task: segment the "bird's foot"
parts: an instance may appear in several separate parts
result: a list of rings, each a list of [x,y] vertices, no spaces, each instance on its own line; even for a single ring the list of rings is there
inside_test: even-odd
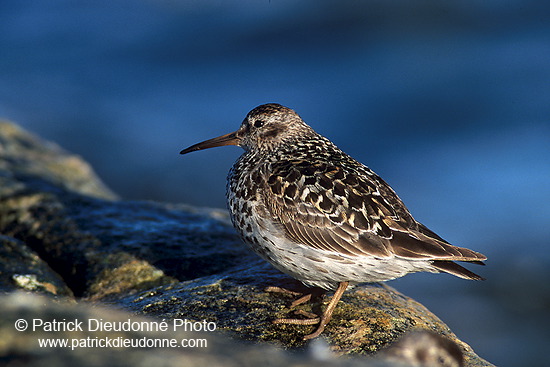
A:
[[[317,298],[323,296],[325,292],[322,288],[311,288],[307,290],[307,293],[295,291],[280,287],[272,286],[264,288],[264,291],[272,293],[278,293],[290,295],[295,296],[302,296],[297,299],[290,304],[290,308],[294,308],[299,305],[300,305],[309,301],[313,298]]]
[[[324,330],[331,318],[336,305],[349,284],[348,282],[341,282],[338,287],[324,312],[320,317],[312,313],[301,310],[294,311],[296,314],[309,317],[305,319],[277,319],[272,322],[275,324],[285,324],[308,325],[314,325],[319,324],[318,328],[314,332],[303,337],[304,340],[308,340],[319,336]],[[292,303],[291,308],[310,300],[314,292],[305,295]],[[293,291],[284,290],[291,293]]]
[[[289,295],[296,296],[303,295],[303,293],[295,291],[289,290],[290,289],[274,286],[269,286],[264,289],[265,292],[272,293],[288,294]]]
[[[314,325],[319,323],[321,319],[320,317],[312,313],[305,311],[299,310],[294,313],[298,315],[302,315],[308,317],[309,318],[303,319],[284,319],[286,318],[277,319],[272,321],[273,324],[284,324],[307,325]]]
[[[313,325],[320,324],[314,332],[303,337],[303,340],[307,340],[312,339],[320,335],[324,330],[326,325],[330,320],[332,312],[329,314],[326,312],[320,317],[312,313],[301,310],[297,310],[294,314],[303,315],[309,318],[303,319],[277,319],[272,321],[272,323],[277,324],[283,324],[306,325]]]

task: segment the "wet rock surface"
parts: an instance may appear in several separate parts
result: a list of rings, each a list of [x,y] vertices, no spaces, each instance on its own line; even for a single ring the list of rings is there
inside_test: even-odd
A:
[[[239,241],[223,210],[203,210],[181,205],[119,200],[96,176],[86,163],[51,143],[45,142],[10,123],[2,122],[0,128],[0,288],[6,294],[0,297],[0,312],[5,314],[1,327],[10,336],[2,339],[0,354],[4,360],[22,361],[28,359],[35,365],[42,365],[35,357],[38,333],[14,331],[14,321],[22,317],[53,317],[47,311],[64,318],[76,313],[83,319],[87,317],[92,305],[100,306],[107,318],[110,312],[102,307],[117,308],[116,316],[135,319],[139,315],[168,320],[180,319],[213,322],[218,330],[208,334],[208,340],[215,340],[206,352],[196,349],[184,351],[164,348],[156,357],[167,365],[198,365],[199,361],[209,365],[244,365],[245,356],[255,365],[272,361],[271,365],[320,365],[307,352],[316,342],[304,343],[301,338],[312,331],[313,326],[271,324],[273,319],[294,316],[288,306],[296,297],[283,294],[265,292],[267,285],[299,290],[299,284],[260,260]],[[457,339],[447,326],[420,304],[387,286],[374,284],[360,286],[346,292],[324,334],[327,355],[374,355],[411,330],[430,330],[451,339],[463,352],[466,366],[488,366],[492,365],[478,357],[469,346]],[[72,350],[41,348],[38,354],[45,360],[57,360],[64,356],[73,362],[91,366],[90,356],[100,352],[116,365],[139,365],[152,357],[142,350],[134,348],[122,350],[94,349],[71,354]],[[327,303],[327,298],[296,307],[307,312],[319,312]],[[362,365],[394,365],[399,362],[361,357]],[[7,295],[15,289],[48,297],[35,296]],[[271,345],[301,351],[296,356]],[[354,365],[355,360],[335,359],[342,365]],[[181,358],[191,356],[189,363],[181,364]],[[278,358],[265,359],[273,354]],[[42,310],[37,304],[46,304]]]

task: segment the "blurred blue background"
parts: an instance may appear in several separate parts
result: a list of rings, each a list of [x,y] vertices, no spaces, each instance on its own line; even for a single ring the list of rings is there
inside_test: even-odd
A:
[[[254,1],[114,0],[1,0],[0,5],[0,117],[10,119],[88,160],[108,185],[126,199],[146,199],[224,208],[225,175],[241,151],[237,147],[219,148],[182,157],[178,151],[194,143],[235,130],[251,107],[274,101],[295,109],[311,126],[386,179],[400,195],[417,219],[451,242],[480,251],[489,257],[488,266],[472,269],[489,279],[484,282],[470,282],[443,275],[415,274],[389,284],[426,305],[481,356],[500,366],[546,366],[550,319],[550,9],[550,1],[433,0],[407,1],[258,0]]]

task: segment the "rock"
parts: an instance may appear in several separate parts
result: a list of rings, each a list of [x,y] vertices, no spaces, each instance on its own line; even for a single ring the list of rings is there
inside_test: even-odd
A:
[[[50,143],[45,143],[10,123],[0,123],[0,230],[1,236],[0,271],[8,276],[0,285],[3,290],[24,289],[30,292],[46,294],[60,302],[78,300],[70,312],[88,312],[87,303],[105,305],[131,312],[120,317],[127,318],[136,313],[166,320],[187,319],[197,322],[213,322],[216,326],[215,338],[223,341],[221,349],[232,352],[231,361],[239,361],[245,344],[227,341],[228,335],[233,339],[243,339],[300,350],[309,347],[300,338],[313,330],[311,326],[273,325],[270,320],[291,315],[288,305],[293,299],[288,296],[264,292],[266,286],[300,287],[297,283],[259,259],[243,245],[228,222],[226,211],[194,209],[189,206],[118,200],[101,182],[85,162]],[[457,339],[447,326],[420,304],[387,286],[373,284],[360,286],[346,292],[324,334],[331,354],[372,354],[389,345],[408,331],[419,329],[430,330],[447,337],[458,345],[464,354],[466,366],[491,366],[477,356],[469,346]],[[298,306],[301,310],[319,312],[322,302]],[[178,351],[171,350],[164,361],[180,361]],[[281,354],[290,361],[295,361],[284,352],[265,352]],[[136,352],[136,365],[145,356]],[[209,360],[203,351],[202,359]],[[221,330],[226,336],[217,335]],[[20,353],[36,353],[29,350]]]
[[[184,330],[185,320],[165,320],[166,329],[161,328],[163,321],[130,315],[126,313],[99,306],[53,302],[45,297],[18,292],[0,298],[0,311],[3,316],[0,320],[0,360],[11,366],[23,365],[28,366],[134,366],[187,366],[282,366],[321,367],[325,366],[362,367],[461,366],[456,345],[436,334],[412,333],[394,347],[384,351],[384,358],[338,358],[328,350],[326,343],[319,339],[311,342],[310,348],[299,353],[289,353],[272,345],[264,344],[239,343],[219,333],[202,331]],[[429,354],[422,353],[427,349],[435,349],[446,358],[433,364]],[[188,348],[176,347],[185,342]],[[117,331],[107,330],[109,326]]]
[[[35,185],[39,187],[40,181],[45,181],[52,185],[64,188],[81,194],[104,199],[114,199],[118,197],[99,180],[89,165],[77,156],[68,153],[55,144],[41,139],[23,130],[15,124],[5,121],[0,121],[0,169],[5,178],[15,184],[19,180],[23,181],[36,180]],[[5,186],[2,191],[7,191]]]
[[[259,261],[246,268],[157,288],[147,292],[118,299],[115,303],[140,314],[169,319],[177,318],[213,322],[221,329],[246,340],[273,342],[287,348],[300,349],[309,345],[301,338],[314,331],[315,326],[271,324],[271,320],[293,316],[288,307],[295,297],[269,293],[262,290],[274,284],[290,289],[300,288],[297,282],[272,268],[269,264]],[[329,349],[336,354],[371,354],[389,345],[405,333],[412,330],[427,330],[449,338],[460,348],[468,366],[490,366],[487,362],[480,359],[469,346],[458,339],[447,326],[421,304],[385,285],[371,284],[357,287],[345,293],[323,335],[330,345]],[[307,304],[296,308],[311,312],[312,306]],[[313,311],[319,312],[319,303],[313,305]]]
[[[181,327],[174,331],[172,322],[166,324],[170,327],[165,331],[145,331],[149,325],[159,325],[158,321],[141,317],[132,316],[126,313],[102,307],[93,307],[85,304],[75,305],[54,303],[43,297],[19,293],[0,298],[0,311],[3,316],[0,320],[0,360],[10,366],[110,366],[114,367],[123,366],[163,366],[167,367],[222,366],[227,367],[268,365],[273,366],[368,366],[363,359],[350,359],[319,361],[306,354],[291,354],[273,346],[237,343],[218,333],[184,331]],[[175,345],[180,345],[185,338],[187,345],[196,346],[187,348],[169,347],[162,348],[153,346],[173,340]],[[118,325],[123,331],[100,331],[98,325]],[[67,343],[67,347],[41,347],[39,343]],[[116,347],[124,342],[132,343],[138,347]],[[125,327],[125,323],[136,325],[132,331]],[[77,329],[73,331],[64,331],[62,327]],[[26,323],[26,330],[17,331],[15,327],[24,328]],[[386,364],[378,364],[375,366],[389,366]],[[99,347],[111,344],[113,347]],[[52,326],[55,320],[58,326]]]
[[[66,285],[61,277],[56,273],[33,251],[22,241],[6,236],[0,234],[0,264],[2,264],[2,277],[0,277],[0,291],[9,291],[22,289],[38,293],[45,293],[54,296],[61,296],[72,297],[72,292]]]
[[[54,146],[48,151],[41,142],[16,127],[3,123],[0,128],[0,232],[23,241],[63,278],[75,295],[88,297],[93,299],[128,291],[133,292],[161,285],[208,275],[253,258],[243,247],[231,227],[219,219],[220,214],[215,211],[209,214],[184,210],[177,206],[142,202],[114,201],[109,193],[98,189],[104,186],[90,169],[80,169],[88,166]],[[46,156],[56,163],[54,171],[44,174],[43,169],[49,165],[35,160],[36,156]],[[68,162],[66,167],[59,167],[60,162]],[[88,188],[96,188],[91,197]],[[10,143],[10,139],[25,144]],[[78,172],[70,173],[72,166]],[[218,245],[217,241],[223,241],[223,246]],[[61,180],[69,181],[60,185]],[[36,153],[31,147],[36,145]]]

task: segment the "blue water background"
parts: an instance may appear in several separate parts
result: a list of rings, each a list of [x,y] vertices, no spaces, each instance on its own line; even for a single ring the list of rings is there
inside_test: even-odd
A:
[[[443,275],[415,274],[389,284],[426,305],[483,357],[500,366],[546,366],[550,319],[550,97],[550,1],[491,0],[451,1],[301,1],[279,0],[266,1],[92,0],[1,0],[0,5],[0,117],[7,118],[89,160],[104,181],[124,198],[188,203],[201,206],[224,207],[225,175],[241,151],[237,147],[218,148],[181,157],[178,151],[194,143],[235,130],[250,109],[265,102],[278,102],[297,110],[310,125],[386,179],[400,195],[416,218],[450,241],[479,251],[489,256],[488,266],[473,269],[489,279],[484,282],[470,282]]]

